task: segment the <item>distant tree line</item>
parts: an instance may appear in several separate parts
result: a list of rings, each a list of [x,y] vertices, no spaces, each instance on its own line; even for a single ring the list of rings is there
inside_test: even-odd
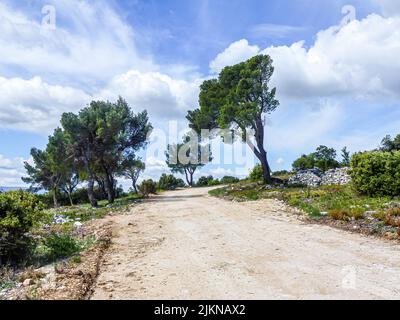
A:
[[[302,155],[299,159],[295,160],[292,166],[294,171],[304,170],[317,168],[324,171],[341,167],[348,167],[350,164],[350,153],[345,146],[341,151],[341,161],[337,161],[337,152],[334,148],[330,148],[326,146],[320,145],[316,150],[316,151],[307,155]]]

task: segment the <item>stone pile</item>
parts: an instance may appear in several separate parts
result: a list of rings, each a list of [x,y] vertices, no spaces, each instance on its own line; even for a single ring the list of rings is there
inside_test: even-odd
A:
[[[351,183],[351,178],[348,173],[349,168],[343,168],[333,169],[326,172],[325,173],[319,169],[315,168],[316,169],[304,170],[300,171],[290,178],[288,183],[292,186],[297,186],[299,185],[311,187],[317,187],[321,185],[345,185]]]
[[[328,171],[322,176],[321,185],[345,185],[350,183],[351,182],[351,178],[349,174],[348,175],[349,168],[340,168],[336,169],[333,169]]]

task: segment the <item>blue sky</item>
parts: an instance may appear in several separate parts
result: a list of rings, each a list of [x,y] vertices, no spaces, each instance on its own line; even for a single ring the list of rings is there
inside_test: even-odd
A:
[[[260,53],[271,54],[276,68],[273,84],[277,86],[281,108],[267,119],[267,146],[272,168],[277,170],[290,168],[292,161],[301,154],[310,152],[322,143],[339,149],[346,145],[352,152],[375,148],[386,134],[399,133],[400,55],[400,6],[398,0],[277,0],[249,1],[239,0],[135,1],[31,0],[15,1],[1,0],[0,5],[0,153],[0,186],[21,186],[22,162],[28,160],[30,147],[44,148],[48,136],[57,125],[60,115],[67,111],[77,112],[92,99],[114,99],[119,95],[124,96],[135,110],[148,109],[154,126],[168,134],[168,121],[177,120],[181,131],[186,128],[185,115],[187,110],[197,107],[198,86],[205,80],[216,75],[224,66],[242,61]],[[219,163],[203,168],[200,174],[213,174],[219,176],[230,174],[242,176],[247,173],[253,159],[246,164],[235,165]],[[148,164],[146,176],[155,178],[166,170],[161,151],[158,157],[142,152]],[[42,27],[44,5],[53,5],[56,13],[55,30]],[[345,5],[353,5],[356,18],[341,22],[348,13],[341,13]]]

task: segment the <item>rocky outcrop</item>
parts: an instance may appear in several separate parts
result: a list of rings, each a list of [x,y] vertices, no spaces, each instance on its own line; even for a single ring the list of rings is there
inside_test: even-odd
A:
[[[351,178],[349,174],[348,175],[349,168],[343,168],[333,169],[326,172],[325,173],[319,169],[315,169],[307,170],[303,170],[298,172],[293,176],[289,180],[289,185],[293,186],[302,185],[302,186],[315,187],[322,185],[345,185],[351,182]]]

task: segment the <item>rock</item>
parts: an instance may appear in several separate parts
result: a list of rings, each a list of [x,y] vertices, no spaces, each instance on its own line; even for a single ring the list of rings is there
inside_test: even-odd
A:
[[[54,223],[57,224],[64,224],[70,222],[70,219],[68,217],[61,215],[55,215],[54,219]]]
[[[301,185],[309,187],[317,187],[321,185],[345,185],[351,183],[351,178],[349,174],[348,175],[349,168],[341,168],[329,170],[324,173],[319,169],[315,168],[310,170],[303,170],[298,172],[290,178],[288,184],[292,186]]]
[[[23,287],[28,287],[32,285],[33,285],[34,281],[31,279],[26,279],[25,281],[24,279],[23,285],[22,283]]]
[[[75,222],[74,225],[75,228],[78,229],[82,228],[83,226],[84,225],[80,222]]]

